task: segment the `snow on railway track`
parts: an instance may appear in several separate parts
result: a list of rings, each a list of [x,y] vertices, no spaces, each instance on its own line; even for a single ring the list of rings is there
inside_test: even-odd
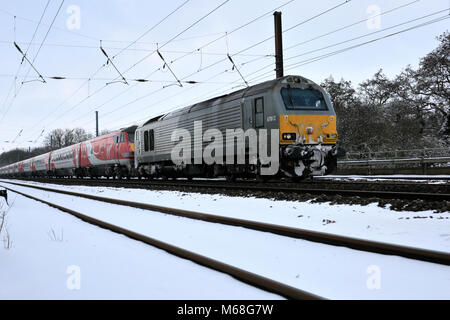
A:
[[[450,283],[449,267],[436,264],[416,261],[408,259],[358,251],[341,247],[335,247],[266,233],[171,216],[156,212],[149,213],[138,209],[102,203],[92,200],[78,198],[14,185],[14,189],[68,208],[72,210],[81,210],[88,216],[168,243],[222,262],[296,288],[328,298],[448,298],[447,288]],[[364,275],[370,266],[379,266],[383,273],[383,278],[388,280],[381,291],[368,290]],[[399,270],[408,270],[408,275],[412,277],[417,273],[417,283],[411,287],[410,283],[405,283],[404,277]]]

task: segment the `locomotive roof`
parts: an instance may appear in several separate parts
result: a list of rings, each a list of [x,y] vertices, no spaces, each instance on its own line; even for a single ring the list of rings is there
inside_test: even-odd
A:
[[[277,85],[281,83],[293,82],[292,78],[298,78],[300,81],[300,83],[304,83],[315,84],[314,82],[305,78],[298,76],[294,76],[291,75],[279,78],[270,80],[245,88],[220,96],[216,97],[191,105],[181,108],[166,114],[160,115],[156,117],[152,118],[145,122],[142,126],[157,121],[159,121],[177,116],[201,109],[224,103],[238,99],[272,89]]]

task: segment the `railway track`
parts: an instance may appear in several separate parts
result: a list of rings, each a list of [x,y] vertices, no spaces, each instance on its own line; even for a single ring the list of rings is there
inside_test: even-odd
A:
[[[450,201],[450,184],[431,184],[400,182],[394,182],[340,181],[330,181],[322,179],[298,183],[291,183],[269,182],[262,183],[243,181],[235,183],[219,180],[174,180],[170,181],[154,180],[139,180],[135,179],[127,180],[89,179],[58,179],[36,178],[31,180],[27,179],[23,180],[45,183],[68,185],[77,185],[150,189],[170,187],[171,188],[182,188],[214,190],[221,191],[225,190],[230,191],[250,191],[297,194],[324,195],[337,195],[345,197],[415,200],[419,199],[427,201]]]
[[[335,175],[333,176],[324,176],[314,177],[314,179],[319,180],[324,180],[347,179],[354,179],[371,181],[376,180],[395,180],[399,181],[406,180],[429,181],[440,181],[450,183],[450,176],[446,175],[440,176],[439,175],[433,176],[422,176],[418,175],[414,176],[390,175],[384,176],[386,175]]]
[[[278,225],[216,215],[207,213],[197,212],[161,206],[152,204],[115,199],[88,194],[56,189],[33,185],[4,181],[0,180],[5,188],[14,192],[17,192],[3,184],[10,184],[45,191],[89,199],[102,202],[154,211],[162,212],[168,214],[215,223],[241,227],[249,229],[272,233],[288,237],[306,240],[336,246],[343,246],[357,250],[383,254],[401,256],[406,258],[448,265],[450,265],[450,253],[436,251],[367,240],[320,232]]]
[[[107,222],[97,219],[85,214],[33,196],[3,185],[5,189],[36,201],[40,202],[57,209],[70,214],[84,221],[97,226],[126,236],[132,239],[140,241],[152,246],[166,251],[176,256],[190,260],[201,265],[229,275],[241,281],[261,289],[278,294],[288,299],[315,300],[324,299],[324,298],[314,294],[285,284],[268,278],[222,262],[170,244],[159,240]]]

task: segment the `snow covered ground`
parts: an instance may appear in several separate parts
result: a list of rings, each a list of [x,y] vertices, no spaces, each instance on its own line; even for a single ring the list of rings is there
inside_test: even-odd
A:
[[[129,189],[105,187],[67,186],[46,183],[46,187],[113,198],[146,203],[225,216],[234,217],[299,228],[393,243],[441,251],[450,252],[450,212],[436,213],[432,211],[412,212],[404,211],[400,212],[378,207],[376,202],[367,206],[355,205],[331,205],[327,203],[318,203],[291,201],[274,201],[270,199],[238,197],[171,191],[156,191],[141,189]],[[11,180],[13,182],[43,185],[35,182],[27,182]]]
[[[0,299],[230,299],[279,299],[280,297],[245,284],[227,275],[198,265],[188,260],[181,259],[166,252],[104,229],[91,225],[63,212],[22,196],[10,193],[10,209],[0,198],[1,210],[7,209],[7,227],[12,243],[12,248],[0,247]],[[2,238],[6,236],[6,232],[2,232]]]
[[[10,193],[10,198],[14,203],[8,213],[8,229],[14,244],[10,250],[0,249],[0,298],[45,298],[57,296],[63,298],[104,298],[115,297],[138,298],[262,298],[265,293],[242,284],[231,278],[222,275],[228,286],[206,284],[201,278],[205,270],[210,274],[220,274],[204,268],[192,271],[180,264],[196,265],[181,259],[168,257],[166,253],[143,244],[87,224],[67,214]],[[207,256],[329,298],[396,299],[450,299],[450,267],[397,257],[362,252],[228,226],[197,221],[144,210],[113,205],[21,187],[8,185],[13,188],[170,243]],[[58,189],[64,189],[110,197],[257,220],[286,225],[423,247],[450,252],[450,213],[435,214],[431,212],[395,212],[372,205],[356,206],[320,204],[199,194],[189,194],[171,191],[156,191],[115,188],[53,185]],[[80,265],[82,274],[86,274],[86,284],[77,291],[67,290],[65,280],[69,275],[59,269],[69,265]],[[64,231],[64,241],[50,241],[52,229],[57,235]],[[174,272],[178,277],[175,281],[166,275],[176,268]],[[156,251],[165,258],[152,258],[151,253]],[[119,238],[117,245],[109,237]],[[61,293],[55,287],[65,291]]]

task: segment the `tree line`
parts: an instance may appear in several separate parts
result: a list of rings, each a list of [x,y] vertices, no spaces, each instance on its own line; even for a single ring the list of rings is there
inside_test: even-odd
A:
[[[421,59],[417,70],[408,65],[398,75],[391,79],[384,74],[382,69],[375,73],[373,77],[361,83],[356,89],[350,81],[342,79],[337,82],[331,76],[322,82],[321,86],[325,88],[330,96],[337,114],[339,143],[345,150],[353,152],[381,151],[432,148],[448,148],[450,144],[450,33],[446,32],[438,37],[439,43],[438,47]]]

